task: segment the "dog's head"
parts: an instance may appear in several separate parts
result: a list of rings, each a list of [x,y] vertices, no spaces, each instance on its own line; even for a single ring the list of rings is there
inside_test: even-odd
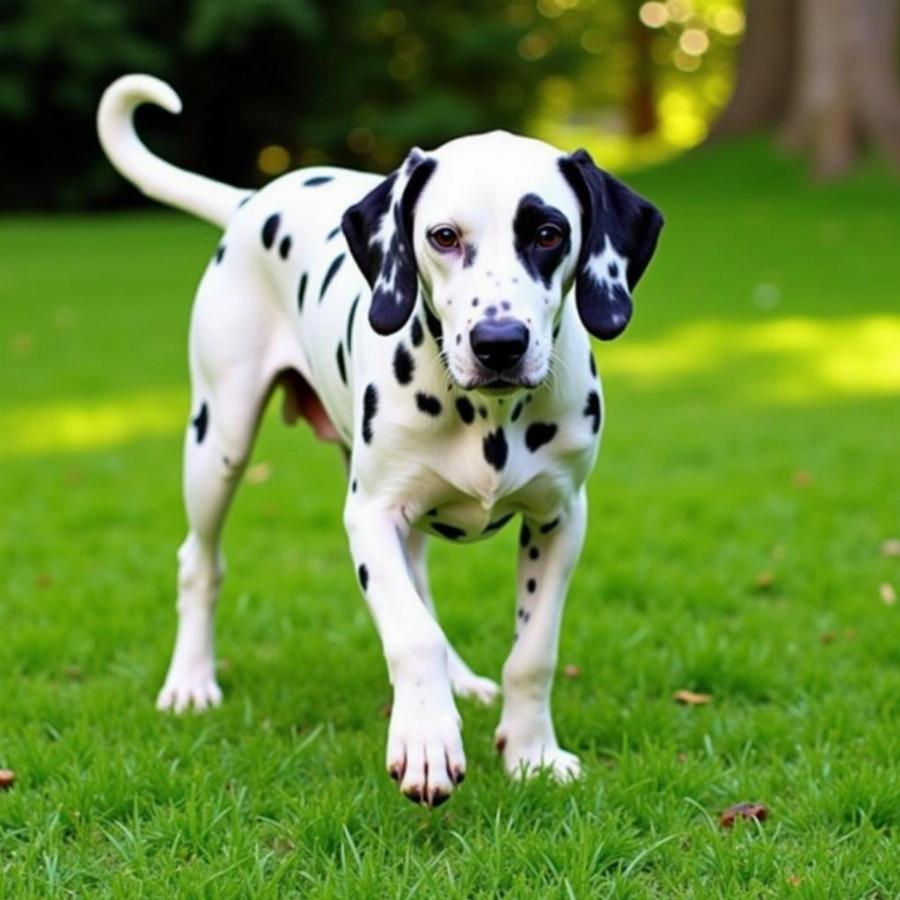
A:
[[[411,316],[421,284],[429,327],[441,343],[450,374],[461,388],[503,393],[537,385],[548,375],[564,299],[574,285],[578,312],[587,331],[603,340],[613,339],[626,328],[632,312],[631,293],[653,255],[663,218],[655,207],[595,165],[585,150],[567,156],[540,141],[497,132],[455,140],[428,154],[413,149],[402,166],[344,214],[343,228],[350,250],[373,290],[369,319],[376,333],[392,334],[402,327]]]

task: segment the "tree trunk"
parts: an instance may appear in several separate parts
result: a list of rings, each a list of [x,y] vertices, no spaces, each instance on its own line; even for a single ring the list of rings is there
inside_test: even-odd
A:
[[[796,0],[747,0],[746,11],[747,27],[739,56],[736,87],[730,103],[711,129],[710,138],[715,138],[748,133],[768,127],[781,120],[787,108],[789,93],[788,87],[793,76],[796,23]]]
[[[630,92],[628,105],[629,115],[629,131],[631,135],[642,136],[655,132],[658,125],[656,110],[654,83],[654,65],[651,54],[652,33],[635,17],[632,29],[632,43],[636,52],[636,61],[634,79]]]
[[[779,132],[786,146],[809,156],[815,176],[825,178],[836,177],[850,169],[869,144],[900,166],[900,87],[897,70],[897,41],[900,30],[900,3],[896,0],[748,0],[747,32],[738,67],[737,86],[731,103],[712,130],[712,136],[737,135],[768,126]]]

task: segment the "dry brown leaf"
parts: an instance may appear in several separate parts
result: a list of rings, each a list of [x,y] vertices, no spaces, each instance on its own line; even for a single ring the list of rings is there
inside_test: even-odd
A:
[[[7,769],[0,769],[0,790],[8,790],[13,787],[16,780],[16,775],[14,771]]]
[[[768,817],[768,809],[764,804],[752,802],[742,802],[729,807],[720,815],[720,824],[725,828],[731,828],[737,819],[763,821]]]
[[[246,474],[246,480],[251,484],[261,484],[265,482],[270,478],[272,470],[271,464],[267,462],[261,462],[249,468]]]
[[[894,558],[900,558],[900,539],[893,538],[891,539],[887,539],[882,543],[881,552],[885,557]]]
[[[775,576],[771,571],[765,570],[758,573],[755,578],[755,585],[757,589],[762,591],[771,589],[775,582]]]
[[[811,472],[805,469],[801,469],[794,472],[792,480],[795,487],[803,488],[808,486],[813,480],[813,476]]]
[[[579,666],[572,664],[564,666],[563,673],[564,677],[571,679],[575,679],[581,676],[582,672],[581,668]]]
[[[696,706],[709,704],[713,699],[712,695],[704,693],[699,693],[684,689],[677,691],[673,696],[673,700],[685,705]]]
[[[825,632],[820,635],[820,642],[824,645],[830,644],[834,642],[837,636],[832,632]]]
[[[803,878],[801,876],[793,875],[787,878],[787,883],[793,887],[798,887],[803,882]]]
[[[892,584],[885,582],[880,585],[879,592],[882,602],[886,605],[890,606],[895,604],[897,599],[896,592]]]

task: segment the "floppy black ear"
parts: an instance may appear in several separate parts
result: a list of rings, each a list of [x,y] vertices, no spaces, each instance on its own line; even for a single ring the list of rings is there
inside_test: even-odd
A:
[[[602,340],[614,339],[625,329],[632,315],[631,293],[645,270],[655,250],[664,219],[656,207],[597,166],[586,150],[579,150],[559,161],[561,171],[578,197],[582,213],[582,238],[576,278],[576,304],[583,323],[592,334]]]
[[[413,215],[417,200],[436,167],[436,161],[414,149],[408,156],[402,167],[390,175],[361,200],[346,211],[342,219],[342,229],[354,259],[373,290],[368,318],[374,330],[383,335],[394,333],[406,323],[414,309],[418,290],[418,271],[413,248]]]

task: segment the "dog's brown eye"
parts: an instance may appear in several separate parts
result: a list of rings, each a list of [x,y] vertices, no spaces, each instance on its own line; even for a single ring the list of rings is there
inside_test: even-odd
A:
[[[459,237],[455,230],[449,227],[440,227],[430,232],[429,237],[433,245],[440,250],[449,250],[459,246]]]
[[[542,225],[536,235],[536,242],[538,246],[544,249],[552,249],[556,247],[561,243],[563,236],[561,231],[556,225]]]

